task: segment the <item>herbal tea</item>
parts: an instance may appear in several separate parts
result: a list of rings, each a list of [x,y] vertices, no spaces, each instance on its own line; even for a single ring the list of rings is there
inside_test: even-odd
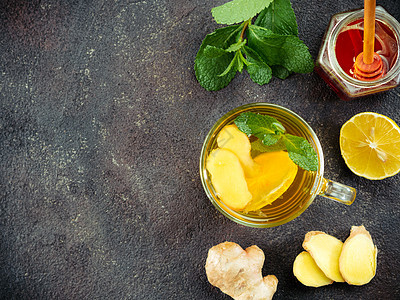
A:
[[[354,201],[356,193],[355,189],[323,178],[324,161],[322,148],[316,135],[310,126],[299,116],[293,112],[278,105],[267,103],[252,103],[234,109],[223,116],[216,122],[207,135],[203,144],[200,157],[200,175],[203,187],[210,201],[223,215],[240,224],[253,227],[271,227],[281,225],[299,216],[313,201],[317,194],[340,202],[349,205]]]
[[[315,179],[315,172],[318,168],[318,157],[314,149],[308,142],[305,135],[294,126],[271,116],[247,112],[240,115],[230,124],[224,126],[218,134],[215,144],[206,161],[206,168],[210,175],[212,184],[220,200],[233,210],[240,211],[250,216],[270,217],[275,218],[276,211],[283,218],[290,216],[292,210],[303,205],[302,201],[308,198]]]

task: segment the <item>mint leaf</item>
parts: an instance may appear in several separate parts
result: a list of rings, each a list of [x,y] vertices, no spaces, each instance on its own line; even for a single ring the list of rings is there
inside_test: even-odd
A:
[[[266,115],[262,115],[255,113],[250,112],[246,112],[241,114],[236,118],[234,122],[238,129],[248,135],[253,135],[260,139],[265,145],[269,146],[274,144],[280,139],[281,135],[285,132],[285,128],[283,126],[279,121],[272,117]]]
[[[223,49],[228,48],[230,44],[235,43],[239,38],[243,25],[234,25],[218,29],[205,37],[196,56],[194,70],[195,68],[195,75],[201,86],[208,90],[219,90],[226,86],[234,77],[236,73],[236,69],[231,70],[224,76],[217,76],[224,72],[231,62],[234,57],[234,54],[228,52],[223,54]],[[221,50],[217,50],[213,48],[221,48]],[[214,55],[218,52],[218,56]]]
[[[275,0],[259,14],[254,24],[255,25],[263,27],[269,29],[278,34],[298,36],[298,28],[294,11],[293,11],[290,0]]]
[[[230,63],[224,71],[224,72],[218,75],[220,77],[222,77],[226,75],[231,72],[235,72],[239,70],[239,63],[238,56],[238,52],[236,52],[233,58]]]
[[[216,58],[221,56],[228,53],[227,52],[227,51],[221,48],[216,47],[214,46],[208,45],[204,48],[204,52],[203,53],[206,57],[211,58]]]
[[[238,42],[231,45],[225,50],[228,52],[234,52],[239,50],[245,45],[247,41],[245,40],[241,41],[238,41]]]
[[[239,52],[239,56],[244,65],[249,66],[250,64],[243,55],[244,48],[243,48],[239,51],[237,52]]]
[[[195,74],[197,79],[201,86],[207,90],[211,91],[215,91],[226,87],[229,83],[234,77],[236,73],[236,69],[232,70],[223,76],[218,76],[225,71],[230,64],[235,55],[229,53],[216,58],[210,58],[204,55],[197,55],[195,62]]]
[[[317,154],[312,146],[308,142],[305,138],[289,134],[285,134],[283,138],[286,148],[292,161],[302,168],[309,171],[318,171],[318,158]]]
[[[313,71],[314,64],[310,53],[307,47],[298,37],[290,35],[281,35],[274,33],[270,30],[265,28],[253,25],[248,26],[248,46],[258,53],[265,62],[269,65],[281,65],[291,72],[302,73],[308,73]]]
[[[211,11],[213,16],[215,20],[218,24],[226,24],[228,25],[245,21],[253,17],[260,12],[274,0],[234,0],[217,7],[214,7]]]
[[[246,53],[246,58],[249,64],[246,67],[247,72],[248,72],[251,79],[255,82],[260,85],[266,84],[271,80],[272,76],[272,71],[270,67],[266,64],[264,63],[260,57],[255,51],[250,48],[245,46],[244,49],[245,55]]]
[[[284,142],[282,138],[281,138],[274,144],[270,146],[266,146],[266,145],[262,143],[262,141],[258,139],[252,142],[251,143],[251,156],[254,157],[262,153],[269,152],[274,152],[279,151],[286,150],[286,147]]]
[[[247,62],[244,58],[240,50],[238,52],[237,50],[235,57],[237,54],[237,70],[241,73],[242,73],[244,65],[244,62],[248,63]]]
[[[253,157],[263,152],[269,152],[287,150],[290,158],[297,165],[305,170],[312,171],[318,171],[318,156],[314,149],[311,145],[305,138],[285,133],[285,129],[281,123],[271,116],[248,112],[246,112],[239,115],[234,121],[234,122],[238,129],[248,135],[254,135],[259,139],[251,143],[251,155]]]
[[[272,71],[272,75],[280,79],[286,79],[290,74],[290,73],[285,67],[278,65],[273,65],[275,66],[271,66]]]

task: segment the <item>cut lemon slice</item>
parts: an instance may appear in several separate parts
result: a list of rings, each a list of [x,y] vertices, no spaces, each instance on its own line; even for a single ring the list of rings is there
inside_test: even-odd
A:
[[[341,153],[347,165],[353,173],[371,180],[380,180],[397,174],[400,170],[400,128],[395,122],[386,116],[371,112],[364,112],[354,116],[343,125],[340,132],[340,143]]]
[[[273,202],[283,194],[288,189],[295,179],[298,169],[297,165],[290,159],[288,153],[283,151],[264,153],[257,156],[254,160],[260,167],[258,175],[247,179],[248,188],[252,195],[252,199],[245,208],[245,211],[255,211]]]

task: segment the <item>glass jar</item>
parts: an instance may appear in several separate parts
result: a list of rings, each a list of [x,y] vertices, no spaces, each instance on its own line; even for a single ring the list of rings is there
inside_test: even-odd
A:
[[[389,45],[385,45],[390,47],[392,56],[391,61],[384,76],[374,81],[365,81],[357,79],[343,69],[338,59],[336,46],[338,41],[338,36],[346,30],[348,30],[348,26],[359,20],[363,21],[364,15],[364,9],[340,13],[333,16],[324,37],[316,63],[316,71],[328,84],[337,94],[342,100],[348,100],[388,90],[399,85],[400,81],[400,26],[399,22],[380,6],[376,6],[376,19],[377,23],[383,24],[384,30],[388,30],[391,37]],[[380,30],[376,30],[375,37],[379,41]],[[341,51],[347,51],[346,49]]]

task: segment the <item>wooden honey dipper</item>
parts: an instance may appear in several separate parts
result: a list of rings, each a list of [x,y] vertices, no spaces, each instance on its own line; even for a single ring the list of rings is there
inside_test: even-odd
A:
[[[354,74],[355,78],[365,81],[371,81],[376,80],[382,77],[385,72],[382,60],[378,54],[374,52],[375,34],[375,16],[376,0],[364,0],[364,32],[363,51],[357,57],[355,61],[354,68]]]

